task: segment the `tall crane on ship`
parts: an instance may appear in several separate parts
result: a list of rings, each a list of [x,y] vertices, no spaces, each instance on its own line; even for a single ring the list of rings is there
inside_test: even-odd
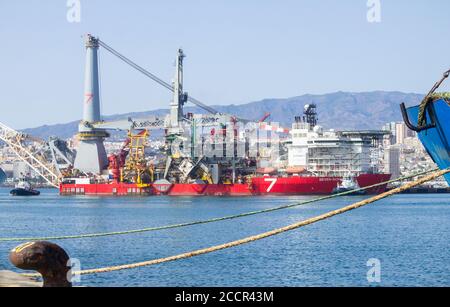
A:
[[[106,168],[108,162],[103,144],[103,140],[109,135],[107,130],[119,130],[134,131],[162,129],[167,130],[167,139],[170,143],[183,135],[183,124],[192,122],[203,127],[230,123],[236,120],[235,116],[223,114],[187,94],[183,88],[183,61],[185,57],[183,50],[179,49],[177,54],[175,78],[173,84],[169,84],[123,55],[99,39],[88,34],[86,40],[87,58],[86,63],[85,96],[83,119],[79,126],[79,145],[75,162],[75,168],[89,173],[99,173]],[[170,104],[170,114],[163,118],[152,116],[141,119],[131,119],[106,122],[101,120],[99,96],[98,63],[98,50],[100,46],[133,68],[154,81],[173,92],[173,98]],[[189,101],[210,114],[196,114],[189,117],[184,115],[183,106]],[[244,121],[242,118],[237,120]]]

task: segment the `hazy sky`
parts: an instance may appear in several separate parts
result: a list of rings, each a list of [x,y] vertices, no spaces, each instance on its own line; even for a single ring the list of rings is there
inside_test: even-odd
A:
[[[116,1],[112,0],[81,0],[81,23],[69,23],[66,17],[68,9],[66,0],[0,0],[0,115],[0,121],[16,128],[22,128],[81,119],[82,110],[84,62],[85,52],[82,35],[90,32],[165,80],[170,81],[174,72],[174,61],[177,48],[182,47],[187,55],[185,63],[185,88],[191,95],[208,104],[239,104],[267,98],[280,98],[301,95],[307,93],[318,94],[339,91],[399,90],[409,92],[426,92],[444,70],[450,67],[450,17],[450,0],[381,0],[381,23],[367,22],[367,0],[171,0]],[[102,113],[109,114],[148,110],[166,107],[171,98],[170,92],[136,72],[103,50],[101,54]]]

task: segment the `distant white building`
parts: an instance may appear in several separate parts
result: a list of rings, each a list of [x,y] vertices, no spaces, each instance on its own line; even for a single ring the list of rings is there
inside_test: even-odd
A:
[[[13,164],[13,179],[18,180],[16,179],[21,179],[34,176],[35,174],[33,170],[24,162],[20,161],[15,161]]]
[[[404,144],[404,142],[406,138],[415,137],[416,133],[408,128],[405,123],[401,122],[390,122],[392,123],[388,123],[383,126],[383,130],[392,132],[391,133],[390,141],[390,145],[400,144]]]
[[[404,141],[407,136],[407,128],[405,124],[401,123],[397,123],[396,126],[396,144],[404,144]]]
[[[400,177],[400,154],[401,152],[400,147],[396,146],[397,145],[393,145],[386,148],[385,152],[384,163],[384,169],[385,173],[389,173],[392,174],[392,179],[395,179]]]

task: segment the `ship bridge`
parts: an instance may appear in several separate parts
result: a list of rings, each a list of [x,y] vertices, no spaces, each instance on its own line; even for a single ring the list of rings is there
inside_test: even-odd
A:
[[[382,144],[383,140],[386,136],[391,135],[391,131],[375,130],[363,130],[359,131],[341,131],[337,133],[340,135],[346,137],[353,138],[370,139],[372,142],[372,146],[377,147]]]

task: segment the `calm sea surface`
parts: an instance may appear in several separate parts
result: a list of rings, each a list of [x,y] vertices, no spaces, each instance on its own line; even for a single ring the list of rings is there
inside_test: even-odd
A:
[[[86,286],[450,286],[450,203],[448,195],[400,195],[337,217],[254,243],[193,258],[144,268],[82,277],[81,285]],[[61,197],[54,190],[43,190],[41,196],[32,198],[14,198],[8,195],[9,189],[0,189],[0,237],[69,235],[127,230],[207,219],[274,207],[311,198],[305,197],[199,198],[177,198],[159,197],[137,198]],[[289,209],[233,220],[156,232],[110,237],[57,241],[72,257],[80,260],[83,269],[130,263],[168,256],[227,242],[290,224],[358,201],[364,197],[345,197]],[[367,261],[373,258],[381,260],[381,284],[369,284],[367,280]],[[0,242],[0,269],[14,270],[8,260],[8,251],[21,242]]]

